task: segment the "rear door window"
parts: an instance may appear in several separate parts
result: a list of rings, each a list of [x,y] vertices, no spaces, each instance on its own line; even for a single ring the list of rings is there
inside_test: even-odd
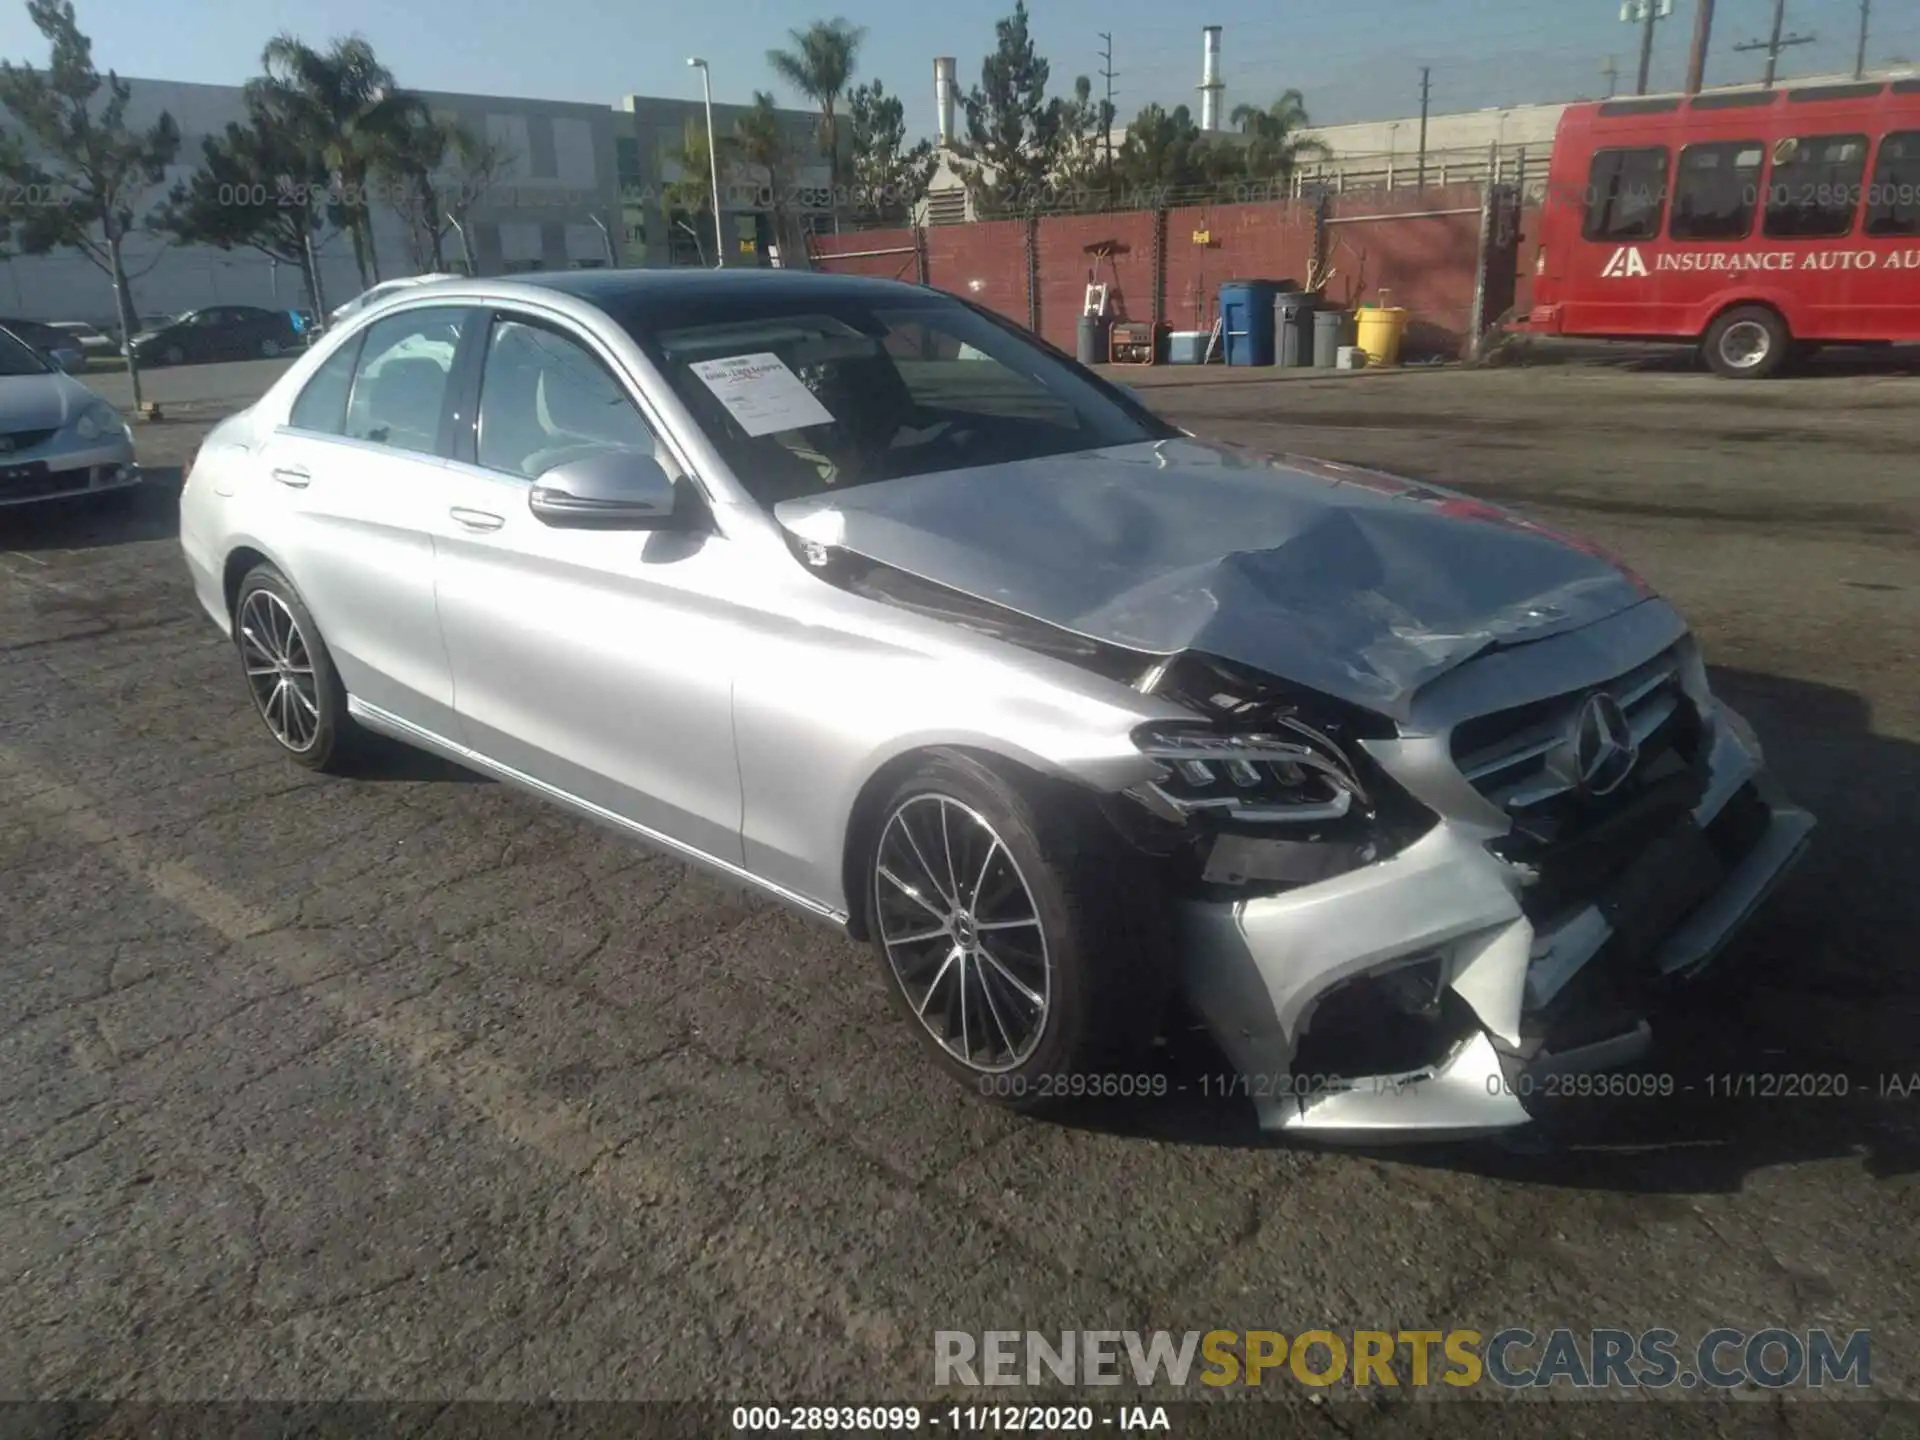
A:
[[[344,434],[349,438],[421,453],[437,452],[449,381],[465,311],[453,306],[404,311],[374,323],[365,333],[349,399]]]
[[[1768,184],[1764,232],[1768,237],[1789,238],[1837,237],[1851,233],[1861,194],[1868,144],[1865,134],[1795,136],[1773,142],[1772,169]]]
[[[1762,142],[1756,140],[1697,144],[1682,149],[1677,165],[1668,236],[1676,240],[1731,240],[1745,238],[1751,231],[1765,151]]]
[[[1582,237],[1589,241],[1621,242],[1652,239],[1658,232],[1666,187],[1668,155],[1664,146],[1596,151],[1590,166]]]

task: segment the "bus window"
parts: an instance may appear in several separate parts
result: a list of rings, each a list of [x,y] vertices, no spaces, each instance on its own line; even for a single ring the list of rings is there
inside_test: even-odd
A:
[[[1664,197],[1667,153],[1663,146],[1638,149],[1600,150],[1594,154],[1590,168],[1583,236],[1587,241],[1626,241],[1650,239],[1657,235]]]
[[[1731,240],[1745,238],[1750,232],[1764,150],[1760,141],[1703,143],[1686,147],[1680,152],[1668,236],[1677,240]]]
[[[1870,236],[1920,236],[1920,130],[1886,135],[1882,140],[1872,181],[1869,187],[1865,231]]]
[[[1784,138],[1773,143],[1771,175],[1767,192],[1764,232],[1769,237],[1798,238],[1843,236],[1851,232],[1865,166],[1868,138],[1864,135],[1825,135]]]

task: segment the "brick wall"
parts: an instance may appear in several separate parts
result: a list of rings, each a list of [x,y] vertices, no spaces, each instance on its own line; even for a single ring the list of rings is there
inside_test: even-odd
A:
[[[1457,353],[1469,329],[1479,237],[1481,196],[1478,185],[1453,185],[1419,191],[1350,193],[1327,201],[1326,257],[1333,271],[1326,293],[1339,304],[1388,303],[1411,310],[1408,354]],[[1160,316],[1174,330],[1208,330],[1217,314],[1217,289],[1223,281],[1250,278],[1307,280],[1312,259],[1316,224],[1313,205],[1299,200],[1176,208],[1166,212]],[[1045,217],[1035,225],[1038,332],[1071,352],[1088,280],[1108,282],[1113,310],[1120,318],[1145,321],[1155,317],[1154,211],[1130,211],[1111,214]],[[927,284],[975,300],[1025,325],[1029,319],[1027,221],[1007,220],[926,228]],[[914,231],[901,229],[815,238],[816,269],[911,279],[917,273],[913,256],[836,258],[846,252],[912,248]],[[1537,223],[1531,212],[1522,218],[1522,294],[1531,275]]]
[[[1313,206],[1299,202],[1285,201],[1259,204],[1228,204],[1177,208],[1168,211],[1165,320],[1175,330],[1209,330],[1218,313],[1217,292],[1222,282],[1239,279],[1291,280],[1305,285],[1312,257],[1314,226]]]

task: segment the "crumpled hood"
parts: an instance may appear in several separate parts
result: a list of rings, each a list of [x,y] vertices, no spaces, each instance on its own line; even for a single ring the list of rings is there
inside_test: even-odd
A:
[[[801,539],[848,551],[1099,641],[1158,654],[1200,650],[1390,715],[1402,716],[1419,686],[1492,646],[1535,640],[1593,623],[1652,597],[1648,586],[1603,551],[1464,495],[1355,468],[1180,438],[876,483],[779,503],[777,521]]]
[[[62,428],[76,418],[79,412],[98,397],[79,382],[60,372],[33,375],[0,377],[0,433],[8,434]]]

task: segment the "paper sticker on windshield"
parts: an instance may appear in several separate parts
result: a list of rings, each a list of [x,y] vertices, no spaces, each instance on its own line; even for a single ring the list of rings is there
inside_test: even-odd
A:
[[[692,363],[690,367],[750,437],[757,437],[782,431],[833,423],[834,417],[774,353],[765,352]]]

